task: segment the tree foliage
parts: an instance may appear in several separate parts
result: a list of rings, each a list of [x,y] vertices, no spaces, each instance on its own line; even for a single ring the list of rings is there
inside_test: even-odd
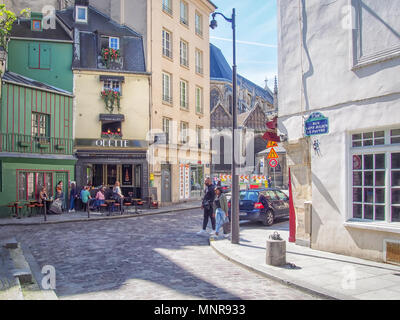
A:
[[[15,21],[18,17],[15,13],[11,11],[6,8],[5,4],[0,4],[0,45],[3,49],[3,50],[7,51],[7,46],[12,28]],[[20,12],[19,16],[22,17],[29,17],[30,15],[30,9],[24,9]]]

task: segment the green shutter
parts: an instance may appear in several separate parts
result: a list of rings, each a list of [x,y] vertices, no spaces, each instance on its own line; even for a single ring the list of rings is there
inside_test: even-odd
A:
[[[51,65],[51,50],[50,46],[45,44],[41,44],[40,47],[40,69],[50,69]]]
[[[34,69],[38,69],[39,67],[39,58],[40,48],[38,43],[32,43],[28,45],[28,49],[29,53],[28,58],[29,61],[28,62],[29,68]]]

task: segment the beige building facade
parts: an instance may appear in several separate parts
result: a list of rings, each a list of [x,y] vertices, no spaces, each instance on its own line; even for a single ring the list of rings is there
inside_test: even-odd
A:
[[[201,198],[204,177],[210,175],[210,155],[208,131],[210,127],[210,106],[209,37],[209,16],[217,7],[208,0],[151,0],[147,1],[131,0],[100,0],[91,2],[92,5],[109,15],[115,20],[130,27],[143,35],[146,60],[146,69],[151,75],[150,111],[149,154],[149,167],[150,185],[157,188],[157,198],[162,203],[173,203]]]

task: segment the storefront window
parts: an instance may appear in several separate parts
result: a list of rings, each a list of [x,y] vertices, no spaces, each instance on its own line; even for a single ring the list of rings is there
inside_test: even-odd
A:
[[[114,185],[117,180],[117,165],[107,165],[107,179],[108,185]]]
[[[127,186],[132,186],[133,183],[132,168],[134,166],[130,165],[122,165],[122,185]]]
[[[26,192],[27,182],[26,184],[27,178],[27,174],[25,173],[19,173],[18,180],[18,198],[21,200],[26,200],[27,196],[26,197]]]
[[[18,172],[18,199],[22,201],[25,200],[37,200],[40,192],[43,187],[45,187],[47,191],[47,195],[50,197],[53,196],[53,173],[49,172]]]
[[[191,172],[190,175],[191,179],[190,183],[191,189],[190,197],[193,198],[201,198],[203,189],[202,187],[204,182],[204,170],[203,166],[191,166],[190,168]]]
[[[94,187],[98,187],[103,185],[103,165],[101,164],[97,164],[93,165],[93,185]]]
[[[141,167],[143,166],[139,165],[136,165],[135,168],[135,173],[134,186],[137,187],[141,187]]]

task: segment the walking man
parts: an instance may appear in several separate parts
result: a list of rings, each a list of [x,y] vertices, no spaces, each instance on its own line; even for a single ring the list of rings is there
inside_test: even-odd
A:
[[[213,218],[213,203],[215,198],[215,194],[214,187],[210,178],[206,178],[205,183],[205,188],[204,192],[205,194],[202,201],[202,209],[204,210],[203,225],[203,229],[196,234],[201,235],[208,235],[208,232],[206,230],[208,223],[209,219],[211,219],[211,223],[213,231],[211,235],[215,234],[216,221],[214,216]]]

